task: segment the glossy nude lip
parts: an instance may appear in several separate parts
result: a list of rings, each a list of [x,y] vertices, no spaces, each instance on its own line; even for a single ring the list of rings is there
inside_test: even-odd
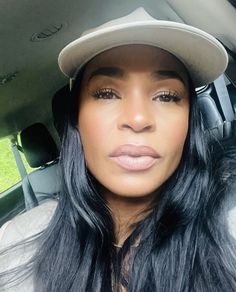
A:
[[[141,171],[146,170],[152,167],[161,156],[152,148],[148,146],[142,145],[138,145],[126,144],[120,146],[113,151],[109,156],[112,160],[116,162],[119,166],[127,170],[132,171]]]

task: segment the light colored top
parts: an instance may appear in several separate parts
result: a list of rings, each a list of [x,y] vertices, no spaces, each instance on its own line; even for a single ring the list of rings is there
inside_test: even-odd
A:
[[[0,232],[0,254],[2,249],[27,238],[45,229],[49,222],[55,210],[57,205],[57,201],[48,201],[43,204],[36,207],[25,213],[15,217],[14,219],[6,223],[1,227]],[[0,255],[0,272],[2,272],[19,265],[25,262],[33,255],[34,249],[28,249],[23,246],[15,251],[7,255],[7,258]],[[32,277],[30,277],[15,287],[9,288],[3,291],[10,292],[33,292],[33,284]],[[229,211],[228,222],[229,226],[229,230],[232,236],[236,238],[236,207],[235,207]]]
[[[29,211],[17,216],[12,220],[7,222],[1,227],[0,232],[0,273],[8,270],[15,267],[28,261],[33,254],[35,249],[33,247],[21,246],[15,250],[15,249],[6,255],[1,256],[1,251],[5,248],[17,243],[29,237],[38,233],[46,228],[56,208],[57,204],[57,200],[49,200],[44,203],[34,208]],[[20,284],[14,287],[3,290],[9,292],[34,292],[32,277],[29,277]]]

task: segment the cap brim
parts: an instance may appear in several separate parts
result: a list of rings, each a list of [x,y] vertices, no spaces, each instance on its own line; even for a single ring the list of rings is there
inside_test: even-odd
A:
[[[209,34],[196,28],[180,23],[165,21],[157,21],[144,21],[122,24],[107,28],[101,29],[83,36],[67,45],[61,52],[58,59],[60,70],[69,77],[73,78],[78,69],[85,64],[95,56],[108,49],[119,46],[131,44],[144,44],[159,47],[169,52],[178,58],[184,64],[190,75],[196,88],[210,83],[213,81],[225,71],[228,61],[228,56],[223,46],[213,37]]]

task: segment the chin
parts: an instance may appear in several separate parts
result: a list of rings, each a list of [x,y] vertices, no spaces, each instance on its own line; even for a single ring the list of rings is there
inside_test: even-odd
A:
[[[109,173],[100,173],[96,177],[93,173],[93,176],[100,187],[101,192],[102,196],[104,194],[110,194],[125,198],[135,198],[148,197],[152,194],[155,194],[159,192],[159,189],[169,177],[173,173],[171,172],[159,171],[157,175],[149,172],[143,173],[121,174],[117,173],[113,174]]]
[[[154,193],[157,193],[160,185],[152,185],[154,184],[149,185],[144,183],[142,184],[138,183],[134,184],[129,184],[120,182],[117,184],[107,185],[103,187],[107,190],[107,192],[111,193],[120,197],[129,198],[135,198],[148,197]]]

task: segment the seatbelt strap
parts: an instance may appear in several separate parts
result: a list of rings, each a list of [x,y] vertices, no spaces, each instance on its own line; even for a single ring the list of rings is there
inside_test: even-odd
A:
[[[21,147],[17,144],[17,140],[15,138],[11,140],[11,149],[13,153],[21,178],[26,180],[27,182],[27,192],[24,192],[24,195],[26,210],[28,210],[36,206],[38,206],[38,201],[36,197],[30,182],[22,159],[19,150],[23,151],[22,150]]]
[[[21,177],[23,179],[27,174],[25,167],[23,163],[22,159],[18,150],[18,147],[16,141],[12,140],[11,143],[11,149],[15,159],[17,166],[18,169]]]
[[[34,192],[28,176],[26,176],[25,179],[26,180],[28,184],[27,185],[27,190],[28,191],[24,192],[25,204],[26,210],[30,210],[30,209],[35,207],[39,205],[38,201]]]
[[[223,75],[219,76],[214,82],[214,84],[219,101],[221,107],[226,121],[230,122],[234,120],[235,116],[235,115],[230,99]]]

